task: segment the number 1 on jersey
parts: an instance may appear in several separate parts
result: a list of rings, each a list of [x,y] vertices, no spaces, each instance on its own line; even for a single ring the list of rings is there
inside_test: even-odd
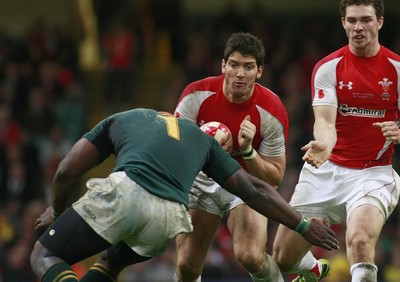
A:
[[[176,117],[172,115],[168,115],[158,114],[159,117],[165,120],[167,128],[167,132],[169,136],[177,140],[180,140],[180,134],[178,121]]]

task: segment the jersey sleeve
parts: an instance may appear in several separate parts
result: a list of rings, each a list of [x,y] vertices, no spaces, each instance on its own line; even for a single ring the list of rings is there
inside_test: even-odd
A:
[[[99,151],[100,156],[99,160],[99,164],[100,163],[110,156],[110,155],[114,153],[113,151],[113,147],[107,132],[107,124],[109,120],[110,119],[106,119],[97,124],[95,127],[88,132],[83,135],[83,138],[85,138],[96,146]]]
[[[338,104],[336,92],[337,79],[336,78],[336,67],[341,58],[336,58],[325,63],[317,64],[313,72],[312,79],[312,105],[315,106],[324,105],[329,106],[338,107]]]
[[[190,120],[196,122],[199,114],[199,110],[204,101],[208,98],[216,93],[214,90],[217,84],[218,86],[221,80],[222,82],[224,77],[220,76],[221,77],[211,77],[193,82],[186,86],[181,95],[174,113],[175,116]]]
[[[279,114],[281,116],[275,116],[268,112],[264,110],[260,110],[261,119],[262,121],[260,129],[261,136],[263,136],[258,152],[265,156],[275,157],[280,156],[285,154],[286,149],[285,145],[286,145],[288,130],[288,118],[286,110],[281,102],[275,105],[280,109]]]
[[[192,94],[193,95],[187,95],[181,99],[175,110],[174,115],[177,117],[182,118],[196,122],[197,118],[198,109],[199,105],[196,101],[196,96]]]

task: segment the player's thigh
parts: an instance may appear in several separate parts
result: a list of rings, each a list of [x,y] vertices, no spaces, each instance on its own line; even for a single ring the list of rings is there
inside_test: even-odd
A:
[[[310,250],[311,246],[300,234],[292,230],[281,224],[280,224],[277,231],[273,245],[273,257],[277,264],[278,264],[282,271],[288,271],[299,263],[302,257]]]
[[[242,204],[237,206],[231,210],[228,219],[228,227],[231,232],[233,241],[233,246],[236,253],[245,250],[255,253],[259,253],[263,255],[266,246],[267,238],[267,227],[268,221],[266,217],[260,214],[245,204]]]
[[[190,212],[193,228],[193,232],[187,233],[179,234],[176,239],[176,244],[178,259],[178,265],[180,262],[185,263],[189,263],[198,264],[204,262],[205,257],[213,239],[219,225],[221,221],[221,217],[213,214],[208,213],[199,209],[191,209]]]
[[[40,243],[54,256],[61,258],[70,264],[73,264],[94,255],[111,246],[111,244],[109,243],[96,233],[78,214],[73,208],[69,208],[58,218],[54,222],[39,239]]]
[[[354,209],[350,216],[347,224],[346,239],[346,244],[349,261],[351,263],[366,261],[373,263],[374,259],[375,249],[376,244],[384,224],[384,217],[376,206],[365,204]]]
[[[131,249],[125,242],[122,241],[117,244],[110,247],[105,251],[100,254],[98,258],[98,262],[99,262],[105,266],[114,273],[117,274],[121,272],[127,266],[146,261],[152,258],[150,257],[145,257],[138,254]]]

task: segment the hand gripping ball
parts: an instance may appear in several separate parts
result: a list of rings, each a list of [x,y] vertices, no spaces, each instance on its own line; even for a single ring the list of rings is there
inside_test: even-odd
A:
[[[230,134],[230,138],[232,138],[231,133],[228,127],[224,124],[220,122],[215,121],[211,121],[211,122],[206,123],[200,127],[201,130],[207,134],[213,137],[222,145],[220,141],[226,133],[229,133]]]

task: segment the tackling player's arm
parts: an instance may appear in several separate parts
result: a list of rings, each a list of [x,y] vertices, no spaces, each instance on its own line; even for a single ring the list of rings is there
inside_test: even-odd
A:
[[[278,222],[299,233],[309,242],[314,245],[324,248],[328,250],[339,249],[338,242],[335,233],[327,226],[321,222],[314,219],[310,221],[304,217],[290,206],[282,196],[269,184],[249,174],[242,168],[233,173],[222,185],[226,190],[238,196],[252,208],[261,214],[273,220]]]
[[[65,158],[61,162],[59,165],[54,178],[52,188],[52,206],[48,207],[35,221],[35,229],[38,234],[43,233],[46,229],[67,207],[73,199],[71,198],[80,192],[75,190],[82,175],[97,165],[99,158],[98,148],[85,138],[82,138],[75,144]]]
[[[97,147],[85,138],[80,138],[59,165],[52,183],[52,205],[55,217],[60,214],[67,208],[67,205],[74,193],[78,183],[83,175],[98,164],[99,160],[99,152]]]

